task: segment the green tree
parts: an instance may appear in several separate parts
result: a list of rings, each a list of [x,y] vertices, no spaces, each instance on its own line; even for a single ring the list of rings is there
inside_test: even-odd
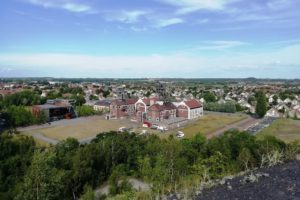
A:
[[[62,194],[63,194],[65,174],[64,171],[57,169],[55,165],[56,156],[55,156],[54,152],[50,151],[36,151],[33,158],[31,165],[26,174],[24,178],[24,182],[20,185],[20,191],[16,198],[16,199],[37,200],[52,200],[61,199]]]
[[[264,93],[265,92],[259,91],[257,94],[257,100],[256,109],[256,113],[259,117],[263,118],[261,117],[264,117],[267,111],[267,104],[266,97]]]
[[[96,113],[93,108],[92,106],[83,105],[81,106],[77,106],[76,109],[77,112],[79,117],[84,116],[88,116],[96,114]]]
[[[242,149],[238,157],[238,160],[243,167],[244,170],[248,170],[249,168],[249,164],[250,166],[251,162],[253,159],[252,155],[248,148],[242,148]]]
[[[275,95],[273,97],[273,103],[272,101],[273,105],[277,105],[278,103],[278,97],[279,96]]]
[[[33,153],[35,147],[35,143],[32,137],[28,137],[23,135],[17,135],[13,136],[3,132],[0,136],[0,195],[0,199],[12,199],[17,193],[16,189],[18,184],[22,181],[24,175],[28,169],[28,165],[31,161]]]
[[[254,104],[256,100],[257,99],[253,96],[250,96],[248,99],[248,103],[252,105],[254,105]]]
[[[152,168],[150,163],[150,159],[149,156],[145,156],[147,157],[141,158],[138,159],[139,167],[139,173],[141,177],[142,178],[146,181],[150,181],[152,176]]]
[[[207,103],[210,102],[216,102],[216,100],[217,100],[215,95],[213,93],[209,92],[205,93],[204,93],[203,97],[204,99]]]
[[[77,106],[81,106],[85,103],[86,103],[85,97],[83,95],[79,94],[75,94],[71,96],[71,100],[72,99],[76,100],[76,104]]]
[[[4,103],[7,107],[12,105],[19,106],[30,106],[35,104],[39,104],[41,103],[41,99],[40,95],[36,92],[27,90],[20,92],[6,96],[4,99]]]
[[[81,196],[79,200],[95,200],[95,194],[92,188],[93,187],[87,186],[86,186],[84,190],[84,194]]]
[[[12,105],[6,109],[7,117],[8,117],[7,122],[10,127],[24,126],[33,124],[36,122],[36,118],[33,115],[29,110],[22,106],[16,106]]]

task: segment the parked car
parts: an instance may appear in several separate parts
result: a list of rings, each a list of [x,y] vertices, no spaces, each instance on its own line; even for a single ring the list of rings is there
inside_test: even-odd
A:
[[[124,132],[130,130],[128,128],[124,127],[120,127],[118,130],[118,132]]]
[[[152,124],[151,129],[158,129],[159,126],[156,124]]]
[[[179,131],[176,133],[176,137],[179,138],[183,138],[185,134],[181,131]]]
[[[151,124],[148,122],[144,122],[143,125],[143,127],[151,127]]]
[[[142,132],[138,135],[146,135],[148,133],[147,130],[142,130]]]
[[[169,129],[167,128],[162,126],[158,126],[157,129],[158,130],[163,131],[167,131]]]

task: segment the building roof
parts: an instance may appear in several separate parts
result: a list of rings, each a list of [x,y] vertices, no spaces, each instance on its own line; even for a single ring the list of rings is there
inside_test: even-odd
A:
[[[115,99],[117,100],[114,100],[110,103],[112,104],[121,106],[122,105],[131,105],[136,103],[138,101],[135,99],[121,99],[123,100],[119,99]]]
[[[173,103],[169,102],[165,102],[165,103],[162,104],[164,105],[157,104],[159,103],[154,104],[148,108],[148,110],[153,111],[159,111],[168,110],[172,110],[176,109],[176,107]]]
[[[67,108],[71,106],[67,105],[58,105],[48,104],[45,104],[41,105],[35,105],[32,107],[36,107],[40,109],[50,109],[53,108],[51,109],[56,108]]]
[[[98,101],[93,105],[104,106],[110,106],[111,102],[112,101],[105,100],[101,100],[103,101]]]
[[[202,104],[198,101],[194,99],[188,101],[184,101],[185,104],[189,107],[190,107],[190,109],[198,108],[202,107]]]
[[[151,104],[151,101],[155,102],[154,103],[159,100],[157,99],[159,98],[154,98],[156,97],[152,98],[143,98],[142,101],[148,106],[152,105]]]

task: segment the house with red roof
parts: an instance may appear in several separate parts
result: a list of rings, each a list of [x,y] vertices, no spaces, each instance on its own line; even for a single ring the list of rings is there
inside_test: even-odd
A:
[[[198,101],[194,99],[186,101],[183,101],[177,105],[177,117],[180,117],[188,119],[194,119],[203,116],[203,104]]]
[[[135,99],[115,99],[117,100],[113,100],[110,105],[110,118],[113,119],[117,119],[130,117],[130,118],[135,115],[135,103],[138,101]]]

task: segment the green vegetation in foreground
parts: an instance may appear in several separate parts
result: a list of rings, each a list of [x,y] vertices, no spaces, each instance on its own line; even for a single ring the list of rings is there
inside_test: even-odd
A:
[[[200,132],[205,135],[206,135],[214,131],[224,127],[227,125],[240,121],[246,118],[247,116],[243,114],[207,114],[190,125],[187,125],[185,128],[181,129],[185,134],[186,137],[191,137]]]
[[[262,130],[257,136],[260,138],[266,135],[270,135],[275,136],[280,139],[288,143],[297,141],[300,145],[300,120],[284,119],[278,119],[272,124],[268,127]]]
[[[231,131],[221,136],[208,140],[203,135],[198,134],[191,138],[179,140],[173,137],[162,139],[154,135],[142,136],[126,133],[119,134],[112,132],[99,134],[90,144],[80,145],[76,139],[70,138],[61,142],[54,146],[46,147],[37,146],[32,137],[21,135],[12,136],[5,133],[0,134],[0,200],[15,200],[34,200],[38,199],[59,200],[79,199],[93,200],[93,190],[108,182],[110,186],[108,198],[127,199],[154,199],[163,195],[176,192],[184,194],[186,199],[191,199],[195,191],[199,189],[199,185],[209,184],[213,181],[228,175],[257,167],[271,166],[284,161],[293,159],[300,150],[299,146],[295,144],[286,144],[272,136],[268,136],[258,141],[255,136],[250,135],[245,132]],[[143,193],[135,191],[127,181],[129,177],[134,177],[152,185],[151,190]]]

